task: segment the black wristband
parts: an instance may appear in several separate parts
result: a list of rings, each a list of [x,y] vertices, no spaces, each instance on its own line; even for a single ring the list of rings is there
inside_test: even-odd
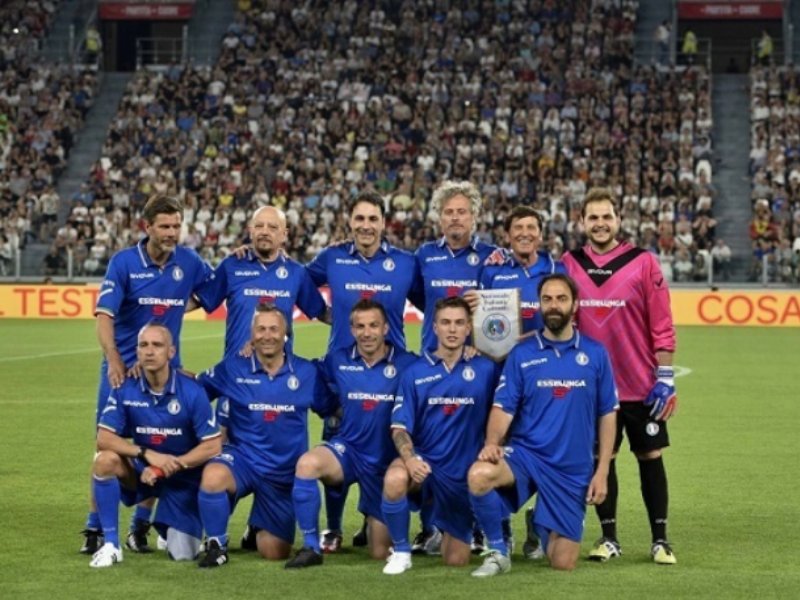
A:
[[[148,462],[145,456],[147,448],[140,446],[139,451],[137,455],[137,458],[143,461],[147,464],[149,465],[149,460]]]

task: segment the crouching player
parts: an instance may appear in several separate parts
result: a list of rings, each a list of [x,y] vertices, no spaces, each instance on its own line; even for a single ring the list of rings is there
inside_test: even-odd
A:
[[[403,374],[392,415],[392,437],[399,456],[389,467],[384,482],[382,511],[391,536],[394,550],[383,570],[384,574],[397,575],[411,568],[411,546],[409,540],[409,495],[420,508],[424,503],[432,506],[432,525],[443,532],[441,551],[446,566],[463,566],[469,563],[474,517],[468,500],[467,473],[470,465],[479,452],[496,379],[496,368],[493,362],[479,355],[468,360],[464,354],[465,343],[471,331],[469,306],[461,296],[439,299],[435,306],[433,330],[439,342],[435,352],[426,352]]]
[[[171,368],[169,364],[176,351],[169,330],[163,325],[151,322],[139,332],[136,354],[142,373],[138,378],[128,378],[109,397],[99,419],[97,443],[99,451],[93,463],[93,489],[106,542],[92,557],[90,567],[109,567],[123,560],[118,531],[119,504],[122,499],[129,506],[151,497],[159,498],[154,524],[160,535],[166,539],[169,556],[176,560],[194,560],[200,548],[202,529],[197,500],[202,465],[221,451],[221,436],[205,390],[192,379]]]
[[[272,560],[288,558],[295,535],[295,516],[292,504],[292,487],[296,462],[308,450],[308,411],[312,410],[325,417],[335,409],[336,402],[329,394],[317,367],[309,361],[293,355],[286,347],[288,327],[286,317],[274,304],[260,304],[256,308],[252,324],[253,354],[249,357],[231,355],[198,377],[212,398],[219,398],[218,414],[226,441],[221,455],[209,462],[204,469],[199,494],[200,511],[207,538],[206,552],[197,565],[203,568],[219,567],[228,562],[227,543],[227,527],[232,508],[238,500],[250,494],[254,494],[254,505],[249,522],[259,530],[256,539],[258,551],[264,558]]]
[[[546,555],[554,569],[569,570],[574,569],[579,554],[586,504],[599,504],[607,494],[607,478],[616,430],[617,393],[608,356],[602,345],[578,333],[571,324],[577,305],[576,285],[567,275],[557,274],[545,277],[539,285],[539,295],[545,328],[514,348],[507,359],[495,396],[487,427],[485,444],[469,473],[470,498],[479,523],[486,534],[489,549],[483,564],[471,574],[480,578],[508,572],[511,566],[508,549],[503,539],[500,519],[502,505],[515,512],[534,494],[538,495],[533,521]],[[598,447],[597,469],[593,468],[596,439]],[[508,433],[508,444],[500,446]]]
[[[350,347],[329,352],[322,364],[328,384],[338,397],[342,409],[341,428],[330,440],[304,454],[297,465],[293,492],[294,506],[299,526],[304,538],[304,547],[286,564],[286,568],[300,568],[322,564],[322,558],[318,522],[321,501],[317,481],[322,481],[326,486],[345,492],[352,483],[358,482],[360,490],[358,511],[367,516],[369,552],[372,558],[386,559],[391,543],[381,510],[381,491],[386,468],[397,455],[389,434],[391,415],[400,376],[418,358],[388,342],[389,325],[383,305],[373,300],[361,299],[350,311],[350,329],[356,343]]]

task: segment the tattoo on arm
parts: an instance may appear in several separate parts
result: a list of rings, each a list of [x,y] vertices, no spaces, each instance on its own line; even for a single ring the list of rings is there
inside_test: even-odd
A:
[[[414,450],[413,443],[407,431],[403,429],[392,429],[392,439],[399,455],[404,460],[411,458],[414,454]]]

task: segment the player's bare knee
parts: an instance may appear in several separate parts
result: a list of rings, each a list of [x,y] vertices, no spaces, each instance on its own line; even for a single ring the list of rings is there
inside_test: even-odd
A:
[[[636,457],[639,461],[643,461],[656,460],[662,456],[662,449],[655,449],[655,450],[635,452]]]
[[[109,477],[113,475],[116,475],[121,468],[121,460],[118,454],[114,452],[105,450],[107,451],[101,451],[96,454],[93,467],[93,474],[102,477]]]
[[[488,493],[494,487],[493,483],[494,477],[495,466],[487,462],[480,461],[473,464],[468,473],[468,483],[470,492],[474,494],[480,495]]]
[[[385,498],[391,501],[397,501],[407,493],[409,481],[408,472],[404,469],[395,467],[388,470],[385,476],[383,493]]]
[[[259,554],[266,560],[284,560],[290,556],[291,550],[291,544],[267,533],[268,532],[262,530],[257,533],[257,546]]]
[[[443,561],[446,566],[459,567],[467,566],[470,562],[470,554],[467,550],[467,552],[453,552],[443,556]]]
[[[296,466],[296,476],[305,479],[319,479],[322,474],[322,466],[317,456],[316,456],[311,452],[307,452],[301,456]]]
[[[201,482],[201,488],[205,491],[211,493],[216,493],[226,491],[229,482],[230,472],[227,468],[220,464],[216,463],[209,463],[203,470]]]
[[[556,555],[550,559],[550,566],[555,570],[566,571],[570,571],[574,570],[577,564],[577,557],[573,557],[560,555]]]

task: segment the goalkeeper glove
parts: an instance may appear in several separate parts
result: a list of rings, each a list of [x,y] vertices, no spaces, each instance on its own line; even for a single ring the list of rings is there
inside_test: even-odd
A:
[[[674,380],[674,371],[673,367],[661,366],[656,369],[657,380],[644,403],[647,406],[652,406],[650,416],[657,420],[661,420],[664,415],[670,416],[674,410],[677,403],[677,398]]]

